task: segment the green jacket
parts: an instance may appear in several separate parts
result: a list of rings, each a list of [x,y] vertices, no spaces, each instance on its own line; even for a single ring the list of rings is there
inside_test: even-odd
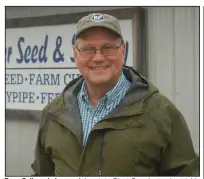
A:
[[[131,86],[125,97],[118,106],[101,121],[95,125],[90,134],[86,146],[82,147],[82,126],[77,99],[77,94],[79,91],[83,80],[82,76],[69,83],[60,96],[59,96],[43,109],[37,140],[35,155],[35,160],[32,165],[35,175],[42,176],[133,176],[199,176],[199,158],[194,150],[189,130],[182,115],[168,99],[159,93],[158,89],[132,69],[124,67],[123,71],[125,75],[131,82]]]

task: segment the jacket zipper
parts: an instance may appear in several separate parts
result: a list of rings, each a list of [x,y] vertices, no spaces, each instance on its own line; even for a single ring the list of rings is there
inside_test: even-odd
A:
[[[104,142],[105,133],[104,131],[101,138],[100,147],[100,154],[99,165],[98,176],[102,176],[102,172],[103,162],[103,158],[104,160],[103,156]]]
[[[98,176],[102,176],[102,172],[99,168],[98,175]]]

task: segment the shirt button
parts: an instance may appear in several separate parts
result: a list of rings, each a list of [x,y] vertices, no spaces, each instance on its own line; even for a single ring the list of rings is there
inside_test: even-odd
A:
[[[96,116],[92,119],[97,120],[97,117]]]

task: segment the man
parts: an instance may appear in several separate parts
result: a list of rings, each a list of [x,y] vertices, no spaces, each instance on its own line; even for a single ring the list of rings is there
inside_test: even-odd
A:
[[[43,114],[39,130],[37,141],[35,157],[35,161],[32,166],[36,175],[43,176],[125,176],[199,176],[199,159],[194,150],[188,128],[182,115],[168,99],[159,93],[158,89],[149,82],[133,69],[128,67],[123,66],[126,49],[118,20],[114,17],[109,15],[96,13],[84,17],[78,22],[76,34],[75,33],[76,40],[73,49],[76,64],[82,76],[70,82],[66,87],[60,96],[55,99],[43,109]]]

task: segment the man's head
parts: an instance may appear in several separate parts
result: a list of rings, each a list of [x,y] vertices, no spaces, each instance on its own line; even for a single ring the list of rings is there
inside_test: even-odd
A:
[[[84,17],[78,22],[77,29],[75,36],[76,37],[75,44],[73,48],[75,60],[77,66],[83,76],[88,83],[97,84],[115,83],[119,79],[120,75],[121,69],[124,63],[124,59],[126,48],[124,44],[120,27],[118,20],[114,17],[109,15],[101,14],[91,14]]]

